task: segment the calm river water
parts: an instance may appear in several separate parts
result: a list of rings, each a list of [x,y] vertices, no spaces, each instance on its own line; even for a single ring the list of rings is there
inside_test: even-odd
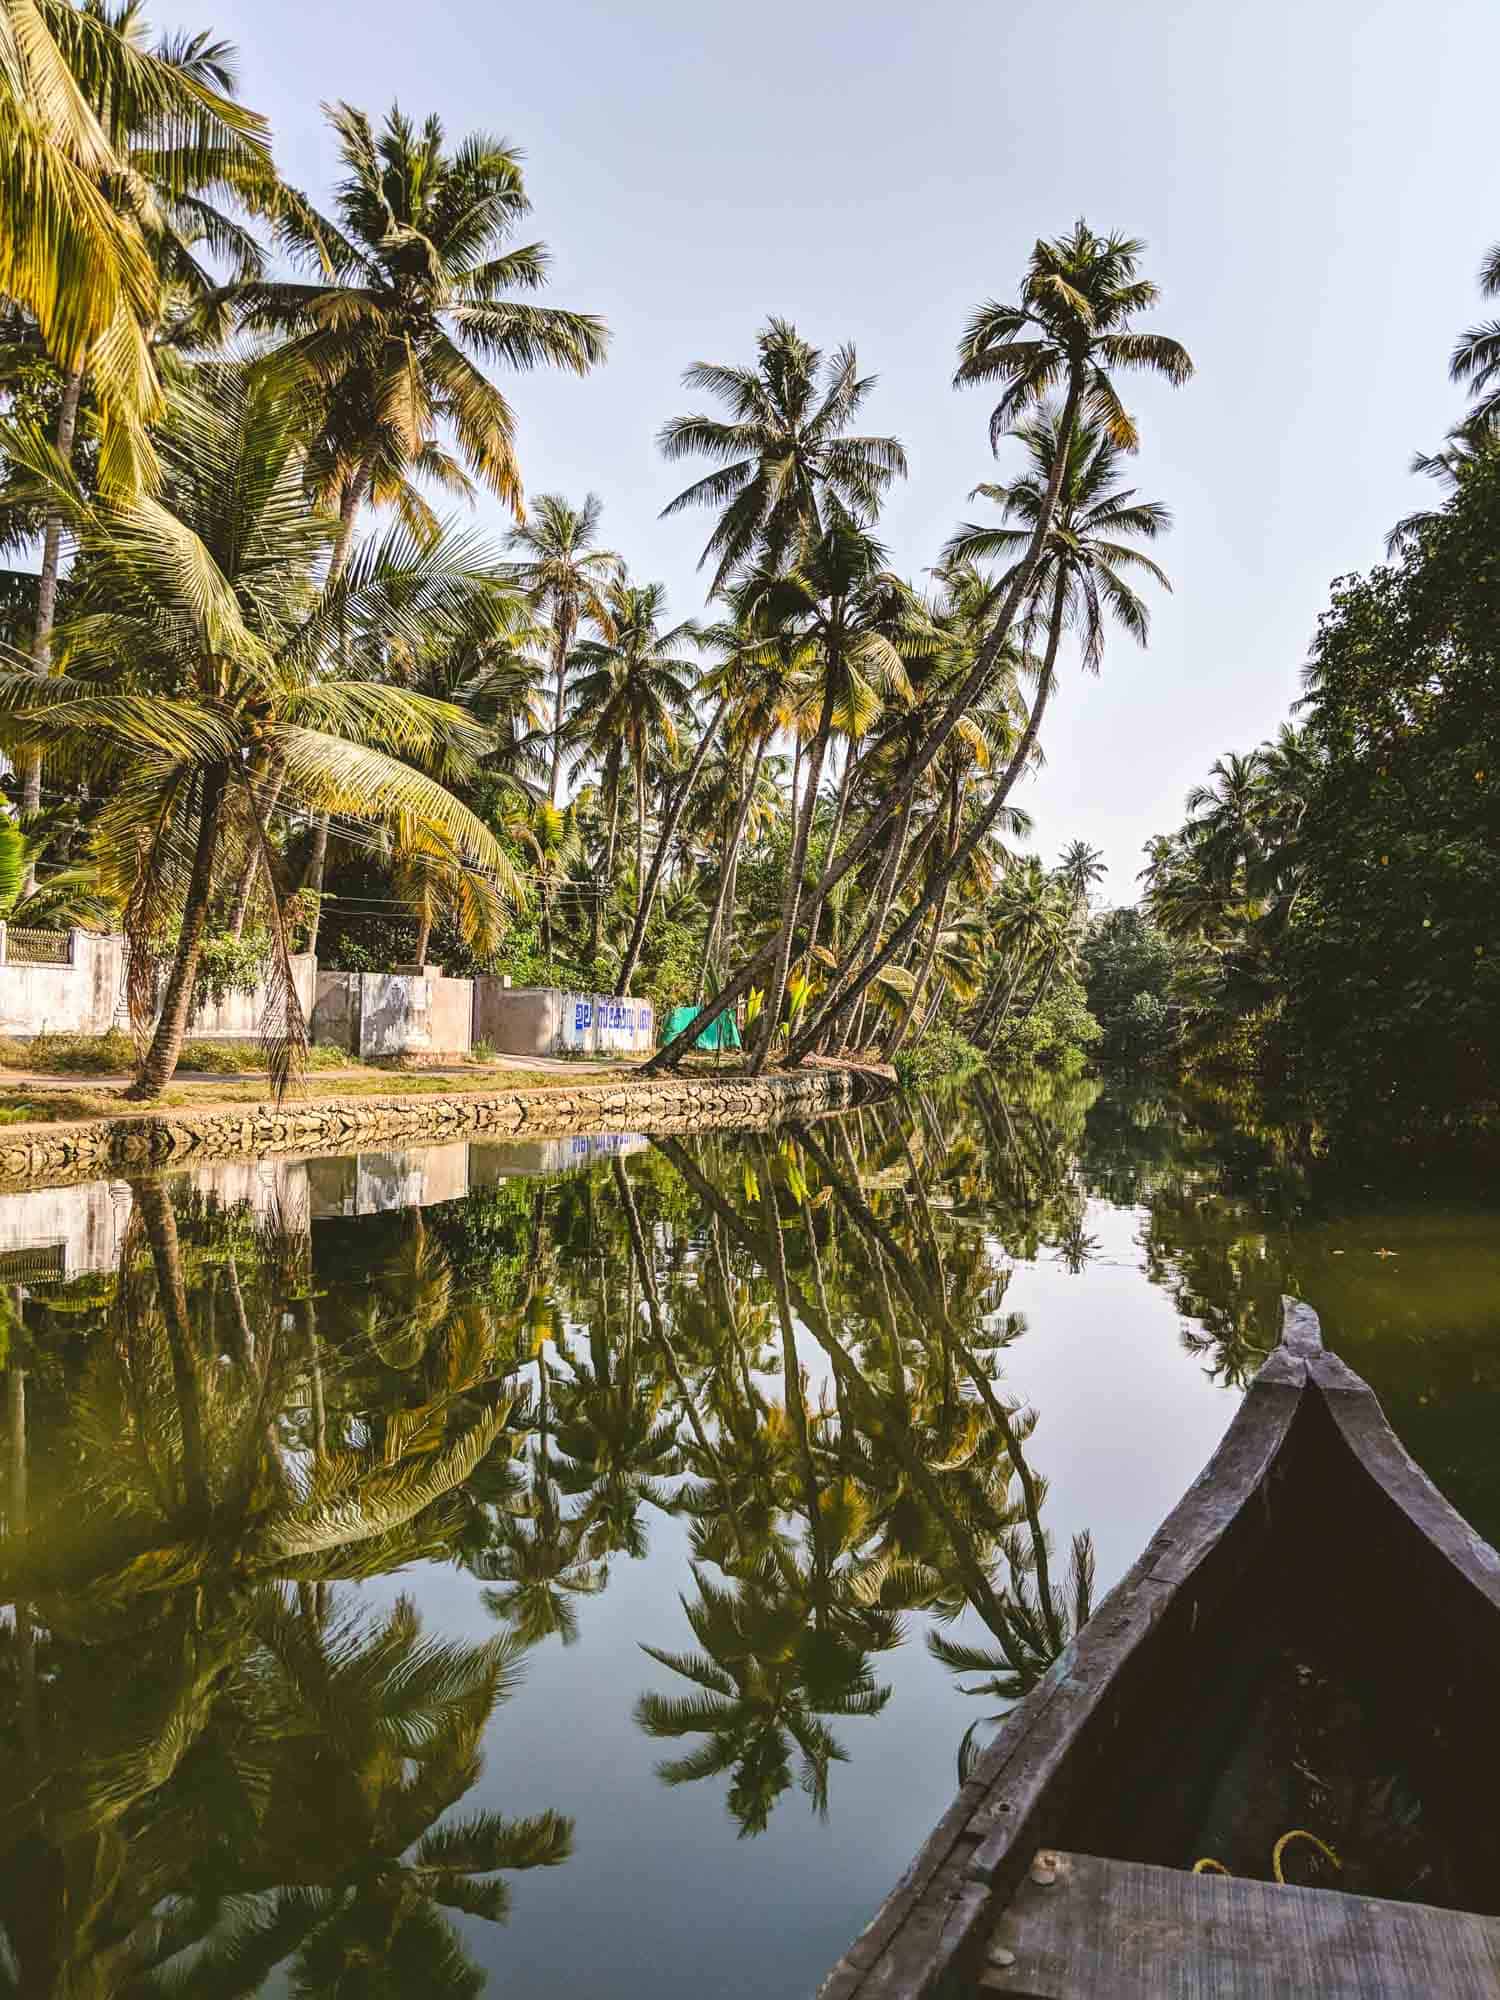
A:
[[[0,1197],[0,1760],[0,1989],[34,1996],[263,1993],[760,2000],[806,1995],[880,1900],[951,1796],[961,1741],[1044,1667],[1091,1567],[1097,1602],[1202,1466],[1275,1334],[1282,1291],[1311,1301],[1333,1346],[1372,1382],[1408,1447],[1483,1533],[1500,1539],[1500,1232],[1495,1211],[1431,1186],[1296,1170],[1254,1133],[1159,1098],[1073,1084],[1019,1102],[984,1080],[951,1097],[907,1099],[771,1138],[465,1145],[301,1163],[269,1162]]]

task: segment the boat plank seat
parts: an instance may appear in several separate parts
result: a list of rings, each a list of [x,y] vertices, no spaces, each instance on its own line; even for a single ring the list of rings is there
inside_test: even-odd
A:
[[[1023,2000],[1278,2000],[1297,1994],[1340,2000],[1493,2000],[1500,1991],[1500,1919],[1349,1894],[1058,1852],[1040,1872],[1044,1880],[1026,1876],[992,1936],[977,1992]]]

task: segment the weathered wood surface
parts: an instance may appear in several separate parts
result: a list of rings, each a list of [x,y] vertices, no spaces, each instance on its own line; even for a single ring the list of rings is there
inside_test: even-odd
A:
[[[945,2000],[974,1991],[988,1932],[1015,1895],[1039,1845],[1120,1852],[1095,1807],[1112,1796],[1146,1814],[1153,1800],[1139,1789],[1120,1795],[1120,1750],[1212,1682],[1211,1635],[1232,1638],[1248,1601],[1268,1606],[1283,1574],[1280,1550],[1302,1550],[1311,1524],[1359,1519],[1369,1547],[1363,1571],[1340,1565],[1336,1534],[1315,1587],[1346,1615],[1376,1622],[1360,1636],[1368,1656],[1387,1659],[1406,1687],[1429,1690],[1447,1788],[1460,1801],[1495,1760],[1487,1719],[1500,1669],[1500,1560],[1436,1490],[1399,1445],[1368,1386],[1324,1349],[1312,1309],[1286,1299],[1282,1343],[1260,1371],[1213,1460],[1081,1634],[1020,1704],[871,1924],[828,1975],[821,2000]],[[1480,1835],[1470,1856],[1476,1891],[1462,1900],[1496,1909],[1486,1878],[1500,1879],[1500,1840]],[[1393,1575],[1412,1602],[1413,1646],[1402,1651],[1381,1611]],[[1500,1995],[1500,1970],[1482,1986],[1311,1987],[1306,1991]],[[1147,1984],[1140,1992],[1239,1995],[1239,1985],[1172,1988]],[[1457,1916],[1458,1927],[1492,1920]]]
[[[995,1931],[977,1992],[1023,2000],[1287,2000],[1493,2000],[1500,1991],[1500,1919],[1296,1887],[1058,1852],[1050,1885],[1026,1877]]]

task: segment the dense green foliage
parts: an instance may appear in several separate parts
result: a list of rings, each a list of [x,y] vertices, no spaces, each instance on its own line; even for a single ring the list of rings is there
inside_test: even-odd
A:
[[[1484,439],[1463,455],[1451,494],[1438,509],[1401,526],[1391,564],[1338,582],[1313,644],[1297,726],[1249,756],[1221,759],[1179,833],[1152,844],[1146,908],[1179,949],[1171,987],[1184,1057],[1199,1067],[1242,1067],[1290,1087],[1311,1113],[1341,1129],[1415,1133],[1490,1124],[1500,1103],[1500,799],[1494,766],[1500,691],[1500,447]]]
[[[1105,911],[1091,925],[1085,948],[1085,989],[1087,1005],[1101,1032],[1096,1055],[1102,1062],[1139,1064],[1170,1056],[1175,1044],[1176,1016],[1171,990],[1178,959],[1173,944],[1141,910],[1129,906]]]

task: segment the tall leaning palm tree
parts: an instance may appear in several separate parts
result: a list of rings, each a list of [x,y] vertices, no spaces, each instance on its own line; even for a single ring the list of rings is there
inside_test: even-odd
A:
[[[1135,449],[1136,431],[1114,385],[1117,372],[1142,367],[1178,384],[1188,378],[1193,364],[1179,342],[1161,333],[1138,330],[1133,321],[1157,302],[1157,287],[1138,273],[1143,243],[1120,235],[1098,237],[1081,219],[1067,235],[1036,242],[1014,302],[987,301],[974,312],[960,342],[955,385],[999,383],[1002,391],[990,421],[993,442],[1060,387],[1064,390],[1059,432],[1062,447],[1048,480],[1030,544],[996,607],[987,636],[924,739],[908,756],[809,899],[809,921],[842,877],[863,862],[970,709],[990,685],[1046,544],[1074,426],[1080,418],[1095,420],[1124,449]],[[858,989],[838,995],[832,1004],[844,1012],[908,941],[947,886],[1005,809],[1009,786],[1003,782],[945,867],[933,873],[908,920],[860,972]],[[774,958],[769,949],[739,972],[655,1059],[654,1068],[679,1058],[702,1027]],[[818,1039],[807,1031],[798,1039],[804,1054]],[[829,1026],[827,1006],[818,1022],[818,1036]]]
[[[561,494],[540,495],[529,518],[512,532],[508,546],[521,555],[516,574],[536,610],[549,624],[554,684],[554,700],[548,798],[553,807],[558,805],[567,723],[568,685],[574,644],[582,625],[591,624],[608,644],[616,635],[610,600],[611,586],[624,580],[621,557],[597,544],[602,502],[591,492],[576,509]]]
[[[1137,429],[1120,400],[1113,375],[1124,368],[1144,368],[1180,384],[1193,372],[1187,352],[1170,336],[1135,330],[1132,319],[1157,301],[1157,286],[1137,274],[1143,245],[1136,239],[1096,236],[1081,219],[1068,236],[1036,244],[1016,303],[986,302],[973,316],[960,343],[956,384],[1000,382],[1003,389],[989,422],[992,448],[1030,411],[1044,410],[1027,443],[1048,451],[1044,477],[1038,481],[1030,533],[1002,584],[989,632],[923,745],[915,751],[838,865],[843,871],[861,859],[892,812],[898,809],[990,681],[1018,618],[1035,627],[1035,586],[1043,557],[1053,548],[1058,504],[1070,469],[1078,470],[1075,442],[1081,426],[1095,430],[1117,450],[1135,450]],[[792,1046],[794,1060],[807,1053],[835,1018],[846,1015],[865,988],[906,945],[953,879],[997,824],[1036,740],[1070,588],[1067,572],[1058,564],[1053,577],[1047,653],[1041,662],[1032,722],[961,843],[932,877],[892,939],[824,1009]],[[1064,397],[1054,422],[1045,415],[1047,401],[1061,385]],[[1098,586],[1084,604],[1097,629]],[[832,888],[837,872],[832,870],[821,891]]]
[[[396,638],[420,645],[444,621],[462,622],[486,587],[474,545],[416,547],[402,529],[352,563],[337,587],[318,581],[337,524],[306,509],[296,412],[260,372],[216,364],[173,402],[160,434],[161,498],[114,506],[91,504],[40,437],[10,426],[2,445],[67,512],[86,578],[67,628],[69,674],[43,678],[29,661],[0,672],[0,698],[14,733],[100,758],[113,787],[95,833],[102,870],[124,903],[132,1019],[144,1038],[156,1005],[159,967],[167,967],[159,1014],[132,1094],[157,1097],[174,1070],[190,1011],[200,949],[224,854],[254,843],[272,880],[277,874],[256,773],[262,755],[274,758],[288,797],[305,808],[390,826],[399,840],[470,874],[477,895],[507,883],[509,865],[497,840],[422,764],[456,775],[487,748],[487,735],[453,706],[406,689],[324,674],[338,633],[350,631],[377,650]],[[279,896],[271,897],[274,996],[265,1034],[278,1087],[284,1086],[306,1042]]]

